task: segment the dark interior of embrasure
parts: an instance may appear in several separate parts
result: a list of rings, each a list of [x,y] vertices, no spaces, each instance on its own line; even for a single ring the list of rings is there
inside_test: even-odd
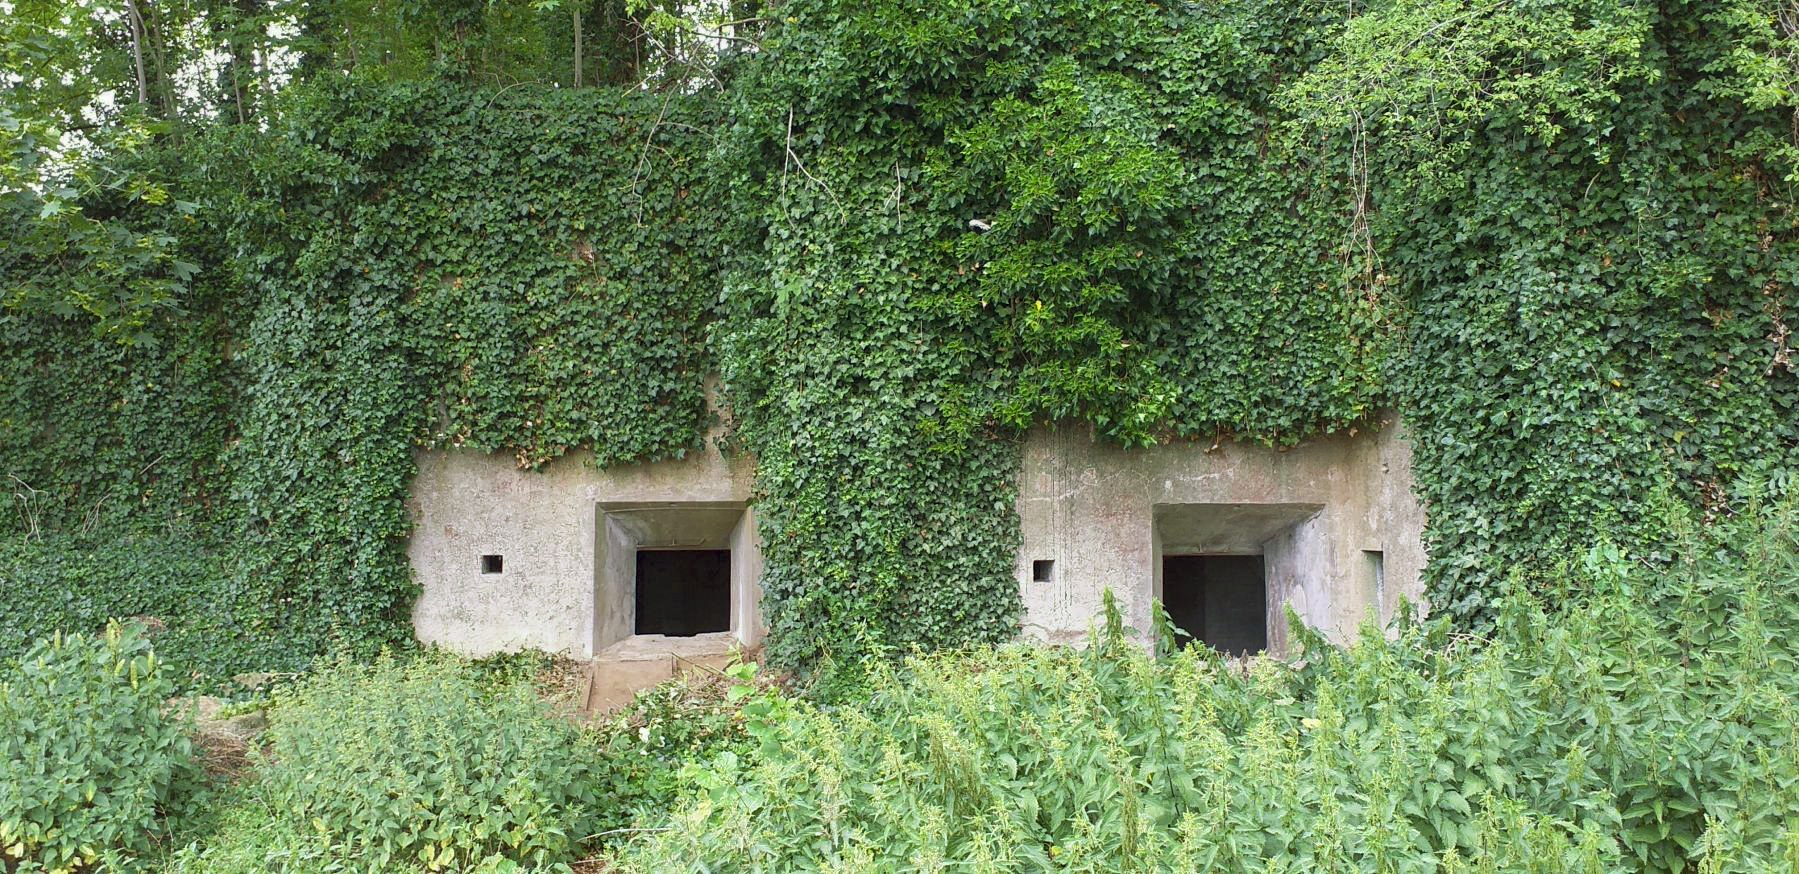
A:
[[[1267,648],[1266,580],[1263,557],[1258,555],[1171,555],[1163,557],[1163,603],[1173,623],[1182,632],[1177,636],[1182,645],[1196,639],[1224,654],[1239,655],[1261,652]]]
[[[689,636],[729,631],[730,599],[730,550],[667,550],[639,549],[636,556],[635,634],[644,635]]]

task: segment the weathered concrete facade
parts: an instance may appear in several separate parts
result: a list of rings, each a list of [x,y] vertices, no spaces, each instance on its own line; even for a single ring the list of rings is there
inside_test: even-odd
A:
[[[1161,596],[1163,555],[1263,555],[1266,569],[1269,648],[1277,654],[1287,650],[1283,604],[1337,640],[1349,636],[1372,610],[1385,622],[1403,598],[1421,600],[1423,512],[1411,492],[1410,447],[1396,422],[1374,432],[1332,434],[1284,451],[1234,443],[1186,443],[1132,451],[1094,441],[1086,429],[1037,430],[1025,442],[1018,501],[1023,545],[1017,563],[1028,635],[1053,642],[1081,640],[1100,611],[1104,590],[1111,588],[1129,626],[1150,628],[1150,599]]]
[[[684,459],[595,470],[586,454],[572,454],[535,472],[518,470],[510,456],[462,451],[420,453],[410,504],[417,525],[408,550],[423,590],[413,610],[418,637],[473,655],[529,647],[580,656],[688,661],[759,641],[763,632],[758,606],[761,559],[750,500],[754,460],[709,449]],[[1403,597],[1420,598],[1422,511],[1410,492],[1410,448],[1396,423],[1375,430],[1322,437],[1285,451],[1235,444],[1176,444],[1131,451],[1095,442],[1085,429],[1038,430],[1025,442],[1018,500],[1023,545],[1016,562],[1027,636],[1061,643],[1081,640],[1100,613],[1103,591],[1115,592],[1129,625],[1149,628],[1151,599],[1162,597],[1164,555],[1260,555],[1264,562],[1268,648],[1279,655],[1287,649],[1283,604],[1334,638],[1346,637],[1373,610],[1385,622]],[[635,570],[638,550],[730,549],[730,631],[683,638],[633,634]],[[671,662],[631,681],[653,682],[679,667]],[[626,684],[600,697],[629,693]]]
[[[578,656],[593,656],[630,638],[636,549],[731,549],[731,640],[750,646],[760,641],[762,628],[757,608],[761,562],[752,511],[748,509],[754,462],[745,457],[726,458],[710,448],[681,459],[596,470],[587,453],[572,453],[532,472],[518,469],[509,455],[459,451],[420,452],[409,503],[415,523],[408,554],[422,589],[412,614],[419,639],[474,655],[531,647]],[[483,556],[501,556],[500,571],[484,573]]]

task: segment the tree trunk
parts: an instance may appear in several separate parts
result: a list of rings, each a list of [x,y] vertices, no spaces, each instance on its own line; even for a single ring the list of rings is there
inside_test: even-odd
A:
[[[583,86],[583,39],[582,4],[578,2],[571,2],[570,6],[572,15],[573,35],[573,86],[578,88]]]
[[[166,6],[159,6],[149,0],[141,0],[143,6],[139,9],[150,14],[140,19],[144,34],[144,42],[147,47],[154,72],[151,88],[157,113],[161,118],[172,119],[177,118],[177,98],[173,83],[168,74],[166,60],[168,52],[167,38],[168,24],[165,12]]]
[[[239,124],[247,124],[255,115],[255,85],[259,77],[255,53],[260,40],[252,38],[251,24],[263,11],[260,0],[238,0],[233,5],[235,19],[228,34],[230,84]]]
[[[125,0],[127,9],[135,71],[135,81],[138,97],[138,102],[142,105],[149,105],[146,72],[143,55],[143,21],[134,0]]]

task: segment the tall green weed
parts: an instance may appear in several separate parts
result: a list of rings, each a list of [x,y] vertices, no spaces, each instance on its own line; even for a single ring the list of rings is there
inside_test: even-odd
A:
[[[58,635],[38,641],[16,664],[0,664],[0,871],[63,872],[90,869],[132,869],[134,859],[152,849],[156,838],[166,830],[167,814],[195,788],[198,774],[191,742],[178,722],[165,716],[162,706],[175,689],[139,628],[113,623],[100,635]]]
[[[334,872],[456,872],[567,871],[578,858],[596,854],[611,838],[649,827],[702,778],[712,760],[740,761],[754,756],[754,741],[740,712],[766,712],[770,702],[785,702],[774,679],[758,675],[755,663],[737,663],[721,673],[684,676],[639,693],[629,708],[586,727],[545,705],[539,674],[553,664],[545,654],[526,652],[466,662],[444,653],[421,654],[415,662],[340,663],[317,674],[275,701],[270,751],[244,783],[223,799],[218,818],[184,837],[190,842],[164,860],[166,874],[330,874]]]
[[[1629,562],[1603,543],[1564,568],[1563,583],[1600,593],[1582,607],[1555,611],[1531,594],[1512,593],[1489,637],[1459,635],[1445,621],[1399,623],[1390,636],[1372,628],[1342,649],[1305,632],[1301,658],[1238,666],[1193,648],[1159,660],[1131,642],[1114,619],[1083,651],[1010,646],[963,655],[924,657],[876,677],[863,707],[801,712],[768,726],[758,763],[724,776],[620,860],[621,870],[844,871],[889,870],[1045,871],[1481,872],[1792,871],[1799,858],[1799,550],[1790,511],[1727,524],[1723,540],[1690,540],[1682,555],[1654,569]]]
[[[353,859],[356,869],[465,870],[484,861],[509,860],[541,867],[568,863],[596,828],[601,770],[593,748],[575,722],[551,711],[525,682],[485,688],[478,673],[449,658],[423,658],[406,665],[385,657],[370,665],[340,664],[305,681],[292,699],[277,704],[269,733],[270,753],[258,774],[248,807],[269,812],[267,821],[247,814],[251,827],[271,838],[270,853],[248,870],[322,870]],[[293,868],[297,857],[271,851],[306,849],[316,860]],[[217,851],[221,861],[255,851],[229,845]]]

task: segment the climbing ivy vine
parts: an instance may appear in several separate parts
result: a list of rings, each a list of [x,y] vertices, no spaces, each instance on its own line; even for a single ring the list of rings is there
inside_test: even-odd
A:
[[[83,627],[111,615],[154,615],[171,625],[160,644],[209,677],[255,667],[300,666],[332,646],[377,646],[404,638],[413,582],[403,545],[410,526],[404,502],[417,447],[508,449],[528,468],[585,445],[600,465],[678,456],[698,446],[708,420],[702,393],[706,304],[714,297],[709,232],[723,208],[703,173],[701,119],[687,99],[603,91],[470,92],[445,83],[395,87],[350,83],[299,94],[274,137],[228,130],[194,146],[186,185],[206,204],[201,225],[184,232],[214,282],[143,342],[128,347],[88,332],[78,319],[32,311],[7,312],[5,460],[18,493],[0,600],[6,649],[57,627]]]
[[[743,260],[726,274],[718,350],[744,441],[758,456],[772,652],[783,662],[916,646],[931,648],[1010,638],[1019,621],[1014,494],[1018,439],[1032,424],[1054,420],[1130,444],[1227,435],[1282,444],[1359,421],[1379,404],[1381,353],[1392,344],[1394,309],[1370,294],[1344,244],[1341,201],[1270,147],[1275,89],[1317,57],[1335,19],[1323,6],[1158,7],[1128,2],[861,4],[790,2],[729,93],[735,190],[757,209],[741,227]]]
[[[378,645],[404,636],[408,598],[406,487],[420,446],[504,451],[529,468],[585,447],[602,466],[683,455],[708,433],[704,378],[722,377],[725,447],[754,453],[772,657],[789,666],[845,665],[893,651],[997,641],[1017,633],[1015,481],[1021,437],[1032,427],[1079,428],[1127,445],[1225,437],[1284,446],[1398,410],[1414,439],[1418,490],[1429,508],[1432,605],[1478,624],[1507,577],[1556,561],[1569,545],[1605,535],[1653,561],[1663,539],[1649,505],[1667,495],[1728,515],[1753,491],[1789,489],[1799,424],[1788,321],[1798,261],[1793,16],[1778,4],[1590,0],[1300,2],[1146,4],[1119,0],[790,1],[746,24],[689,84],[655,91],[314,76],[267,103],[269,127],[223,126],[116,157],[127,178],[164,179],[175,210],[96,190],[83,215],[154,241],[158,298],[126,345],[73,310],[21,305],[0,310],[0,469],[13,493],[0,560],[0,650],[41,632],[126,613],[168,617],[166,647],[201,674],[306,661],[334,644]],[[54,289],[56,272],[112,282],[49,249],[16,247],[0,257],[8,288]]]
[[[1416,485],[1430,512],[1428,591],[1434,608],[1482,623],[1508,575],[1545,567],[1596,536],[1617,540],[1648,560],[1666,553],[1657,500],[1668,491],[1712,516],[1735,513],[1762,490],[1789,491],[1799,454],[1799,388],[1789,324],[1799,270],[1798,63],[1795,12],[1772,3],[1579,1],[1482,4],[1393,3],[1386,14],[1361,16],[1347,29],[1342,49],[1294,90],[1300,123],[1356,135],[1372,242],[1393,289],[1412,305],[1411,328],[1390,385],[1416,439]]]

